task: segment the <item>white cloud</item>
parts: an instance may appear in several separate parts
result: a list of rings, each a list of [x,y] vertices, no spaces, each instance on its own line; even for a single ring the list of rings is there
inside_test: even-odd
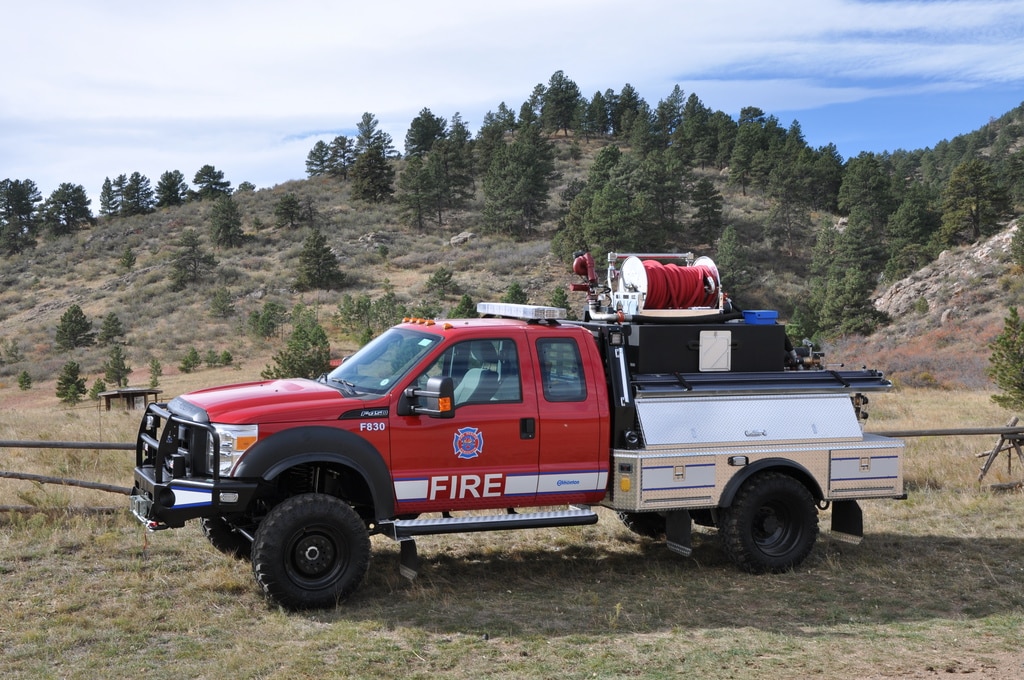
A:
[[[352,129],[364,110],[375,113],[400,146],[408,123],[424,106],[447,118],[458,110],[475,130],[483,114],[503,101],[514,109],[556,70],[563,70],[588,95],[630,83],[653,105],[677,84],[712,107],[736,114],[741,106],[794,111],[897,95],[1024,85],[1024,4],[1016,0],[881,1],[821,0],[734,0],[728,3],[670,0],[525,0],[501,4],[467,0],[382,0],[374,4],[322,0],[144,3],[109,0],[85,3],[68,0],[38,0],[5,8],[0,57],[9,65],[0,97],[0,177],[32,178],[46,194],[62,181],[82,183],[93,196],[104,177],[137,170],[155,180],[165,169],[180,169],[188,177],[204,163],[214,164],[236,183],[245,179],[267,185],[302,176],[308,131]]]

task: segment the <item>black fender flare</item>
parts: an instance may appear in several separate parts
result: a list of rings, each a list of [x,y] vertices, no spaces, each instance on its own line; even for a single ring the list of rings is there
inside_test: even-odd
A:
[[[384,458],[376,448],[363,438],[351,432],[326,426],[299,426],[284,430],[259,441],[244,454],[235,472],[237,478],[259,478],[269,481],[275,479],[285,471],[297,465],[308,463],[323,463],[336,464],[352,469],[364,479],[372,496],[376,520],[387,519],[395,514],[395,496],[390,471]]]
[[[821,501],[824,495],[815,477],[802,465],[790,460],[782,458],[768,458],[759,460],[742,468],[727,482],[719,499],[719,507],[725,508],[731,506],[735,496],[743,483],[756,474],[766,470],[778,471],[789,475],[804,484],[817,501]]]

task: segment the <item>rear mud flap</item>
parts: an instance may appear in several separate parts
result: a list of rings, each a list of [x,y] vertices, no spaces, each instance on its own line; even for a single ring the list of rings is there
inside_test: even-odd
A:
[[[691,518],[687,510],[676,510],[666,514],[666,542],[669,550],[684,557],[689,557],[692,553],[691,537],[692,529]]]
[[[841,541],[857,545],[863,540],[863,513],[856,500],[840,500],[832,502],[832,513],[831,532],[832,536]]]

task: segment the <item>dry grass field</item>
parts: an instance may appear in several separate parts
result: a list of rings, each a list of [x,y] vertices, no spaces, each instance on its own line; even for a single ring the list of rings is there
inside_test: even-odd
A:
[[[490,676],[516,678],[665,678],[932,677],[1013,678],[1024,677],[1024,493],[991,490],[989,484],[1024,478],[1018,462],[1008,473],[1004,454],[981,485],[976,454],[993,445],[991,436],[908,439],[906,458],[907,500],[864,502],[866,539],[858,546],[836,542],[824,531],[810,559],[794,573],[763,576],[741,574],[726,559],[713,532],[698,533],[692,558],[675,557],[660,544],[633,536],[606,510],[596,527],[422,538],[418,543],[424,568],[412,584],[399,577],[397,545],[375,536],[374,557],[366,582],[350,601],[333,610],[294,614],[267,605],[257,589],[247,562],[228,559],[208,545],[196,526],[148,535],[125,509],[96,516],[79,508],[127,505],[125,496],[0,478],[0,505],[32,505],[41,512],[0,514],[0,568],[6,602],[0,613],[0,667],[5,678],[147,677],[152,678],[457,678]],[[0,439],[132,441],[137,416],[57,407],[53,396],[34,402],[0,389]],[[1009,415],[990,404],[987,393],[903,390],[873,397],[867,430],[1000,426]],[[0,469],[130,485],[132,454],[121,451],[0,450]],[[239,378],[240,371],[222,369],[187,378],[216,382]],[[182,376],[167,379],[166,393],[189,389]]]

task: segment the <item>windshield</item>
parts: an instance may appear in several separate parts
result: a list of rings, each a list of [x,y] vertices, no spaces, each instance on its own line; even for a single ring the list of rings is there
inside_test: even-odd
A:
[[[427,353],[441,341],[440,336],[399,328],[392,328],[373,340],[344,362],[327,376],[327,381],[356,392],[375,394],[383,394],[393,388]]]

